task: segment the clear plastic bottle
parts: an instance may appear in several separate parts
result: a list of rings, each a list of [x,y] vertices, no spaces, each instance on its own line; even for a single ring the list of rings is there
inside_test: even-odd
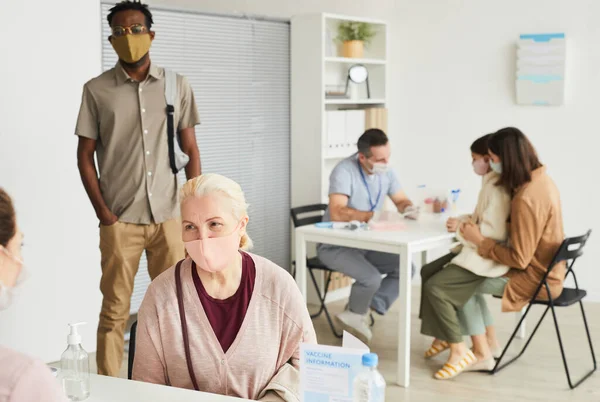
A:
[[[373,353],[363,354],[362,360],[363,370],[354,380],[353,389],[353,402],[385,402],[385,397],[386,383],[383,377],[377,370],[378,358],[377,354]]]
[[[78,323],[76,324],[69,324],[70,328],[70,333],[68,336],[68,346],[61,358],[61,378],[64,393],[70,401],[84,401],[89,397],[90,393],[89,358],[87,352],[82,348],[81,343],[82,339],[77,330],[78,326],[85,323]]]
[[[427,190],[428,192],[426,185],[422,184],[423,185],[418,185],[417,188],[415,196],[416,197],[415,201],[417,204],[416,206],[421,207],[419,208],[425,209],[427,202]]]
[[[451,212],[453,217],[457,217],[458,211],[458,201],[461,191],[460,189],[454,189],[452,190],[451,191]]]

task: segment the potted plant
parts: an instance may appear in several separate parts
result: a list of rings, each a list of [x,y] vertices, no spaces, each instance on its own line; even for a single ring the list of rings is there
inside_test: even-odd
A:
[[[338,24],[338,33],[337,40],[343,44],[342,53],[343,57],[354,58],[362,58],[364,53],[364,47],[368,45],[376,34],[371,24],[362,22],[345,21]]]

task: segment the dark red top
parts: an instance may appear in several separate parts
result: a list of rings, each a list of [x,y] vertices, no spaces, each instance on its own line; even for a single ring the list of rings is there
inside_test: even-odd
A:
[[[213,299],[206,291],[199,277],[195,263],[193,263],[192,272],[193,281],[201,303],[214,332],[224,352],[226,352],[234,341],[240,329],[250,302],[254,287],[256,272],[255,264],[250,255],[241,251],[242,259],[242,275],[240,285],[235,294],[224,300]]]

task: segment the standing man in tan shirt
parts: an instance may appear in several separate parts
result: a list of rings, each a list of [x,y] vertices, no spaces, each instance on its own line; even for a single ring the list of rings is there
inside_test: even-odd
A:
[[[107,19],[113,33],[108,39],[119,57],[118,65],[85,84],[76,130],[79,141],[77,154],[79,171],[85,188],[100,222],[100,241],[102,277],[100,286],[103,296],[97,339],[97,364],[99,374],[117,376],[120,370],[124,351],[124,332],[130,309],[130,301],[141,255],[146,250],[149,274],[152,279],[185,257],[178,214],[178,192],[177,179],[170,166],[165,91],[165,70],[151,63],[149,51],[155,32],[151,31],[152,15],[147,6],[137,1],[122,1],[111,9]],[[200,157],[195,137],[195,126],[200,122],[192,90],[185,76],[176,75],[177,96],[175,100],[174,125],[180,137],[181,150],[190,158],[185,168],[187,179],[201,175]],[[97,154],[99,175],[93,162]]]

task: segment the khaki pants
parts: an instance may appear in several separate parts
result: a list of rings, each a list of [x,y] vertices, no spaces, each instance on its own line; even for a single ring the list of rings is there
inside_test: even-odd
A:
[[[103,297],[97,336],[97,358],[98,374],[118,377],[124,352],[124,332],[130,313],[130,304],[134,283],[142,253],[146,251],[149,275],[152,280],[185,257],[180,220],[170,220],[160,224],[142,225],[118,222],[113,225],[100,227],[100,244],[102,275],[100,287]]]

